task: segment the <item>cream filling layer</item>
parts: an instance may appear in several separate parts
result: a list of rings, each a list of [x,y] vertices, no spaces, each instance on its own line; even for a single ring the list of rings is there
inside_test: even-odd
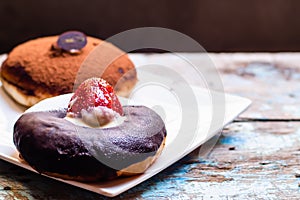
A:
[[[120,116],[120,114],[109,108],[103,106],[99,106],[97,107],[87,109],[89,110],[82,109],[80,115],[81,113],[81,117],[77,117],[76,114],[75,114],[71,112],[66,115],[65,119],[71,122],[76,125],[88,127],[93,128],[105,128],[114,127],[119,125],[123,123],[126,118],[127,117]]]
[[[108,128],[117,126],[123,123],[126,118],[127,117],[120,117],[117,119],[115,119],[109,122],[104,125],[98,126],[97,127],[89,125],[89,124],[85,122],[82,118],[78,118],[70,117],[66,116],[65,119],[76,125],[81,126],[92,128]]]
[[[53,96],[50,94],[40,94],[39,96],[27,95],[22,92],[18,87],[10,83],[2,78],[1,80],[2,84],[3,87],[8,94],[18,103],[28,107],[33,105],[42,100],[48,98]]]
[[[117,171],[117,175],[120,176],[127,176],[144,173],[154,162],[161,154],[163,149],[165,145],[165,141],[166,139],[165,137],[162,143],[154,156],[149,157],[142,161],[131,165],[121,170]]]

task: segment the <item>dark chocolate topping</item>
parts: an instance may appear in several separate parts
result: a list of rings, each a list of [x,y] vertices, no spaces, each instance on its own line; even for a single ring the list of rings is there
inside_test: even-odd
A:
[[[144,160],[150,156],[154,156],[162,143],[166,135],[166,131],[164,123],[160,117],[155,112],[148,108],[143,106],[123,106],[124,113],[126,120],[118,126],[109,128],[89,128],[75,125],[64,118],[66,114],[66,110],[62,110],[42,112],[35,112],[23,114],[18,120],[14,127],[14,142],[22,157],[34,168],[41,173],[46,172],[65,174],[71,176],[94,176],[98,179],[112,178],[116,175],[116,171],[120,170],[133,164]]]
[[[87,43],[87,39],[84,33],[77,31],[68,31],[63,33],[59,36],[59,37],[57,41],[57,46],[62,49],[68,52],[73,53],[80,51]]]

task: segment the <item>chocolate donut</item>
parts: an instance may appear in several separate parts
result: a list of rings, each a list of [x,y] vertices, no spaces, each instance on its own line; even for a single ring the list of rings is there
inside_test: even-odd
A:
[[[164,123],[160,116],[150,109],[144,106],[123,106],[125,120],[117,126],[106,128],[91,128],[76,125],[64,118],[66,115],[66,110],[45,111],[37,112],[29,112],[22,115],[15,124],[13,137],[15,145],[23,159],[37,171],[40,173],[62,178],[80,181],[95,181],[115,178],[122,175],[130,175],[142,173],[152,164],[161,152],[165,142],[166,135],[166,131]]]

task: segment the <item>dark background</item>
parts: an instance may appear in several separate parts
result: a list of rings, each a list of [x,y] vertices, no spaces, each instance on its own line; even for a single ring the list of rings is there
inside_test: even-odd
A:
[[[16,45],[29,39],[49,35],[58,34],[67,30],[80,30],[90,35],[104,39],[125,30],[139,27],[152,26],[170,28],[186,34],[199,42],[207,51],[214,52],[255,51],[300,51],[300,1],[294,0],[184,0],[179,1],[171,0],[96,0],[18,0],[0,0],[0,20],[1,24],[0,35],[0,53],[8,52]]]

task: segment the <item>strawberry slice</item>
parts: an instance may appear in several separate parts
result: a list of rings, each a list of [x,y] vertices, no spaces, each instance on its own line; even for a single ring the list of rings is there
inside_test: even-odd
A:
[[[104,79],[98,78],[90,78],[83,82],[78,88],[75,92],[70,101],[68,105],[68,111],[67,109],[68,114],[72,114],[76,116],[76,117],[80,117],[80,114],[82,109],[87,110],[89,110],[96,107],[103,106],[111,109],[115,111],[121,115],[123,115],[123,110],[118,98],[114,93],[113,87],[107,83]]]

